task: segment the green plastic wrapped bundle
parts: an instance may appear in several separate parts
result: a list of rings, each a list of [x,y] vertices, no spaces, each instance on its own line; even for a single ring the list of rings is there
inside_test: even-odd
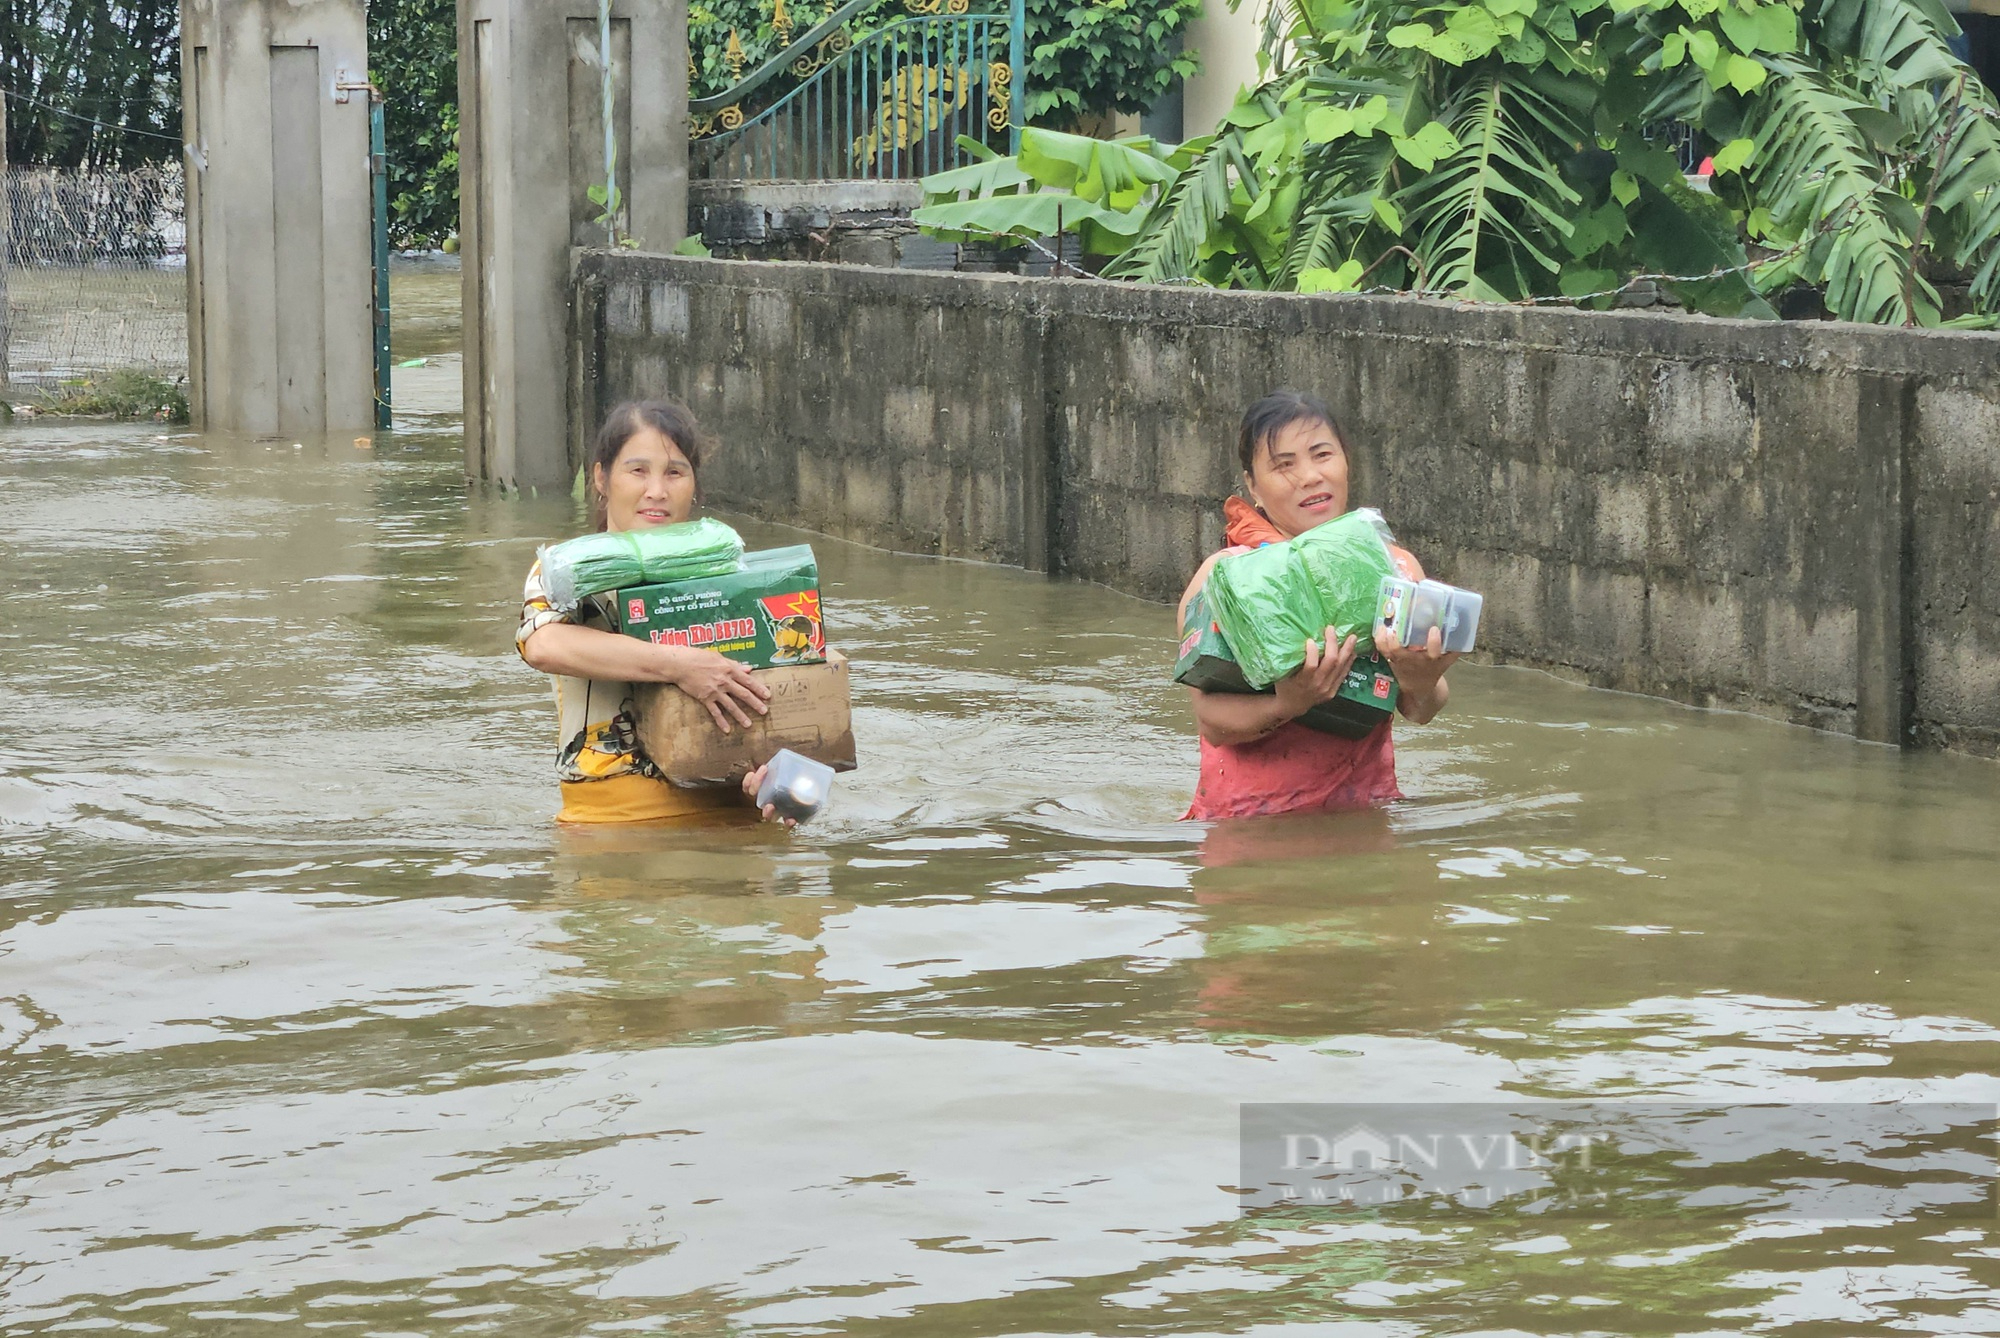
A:
[[[569,610],[585,597],[622,588],[720,575],[738,569],[745,545],[735,530],[719,521],[706,517],[696,521],[627,531],[594,533],[541,549],[540,556],[544,587],[555,608]]]
[[[1292,539],[1219,560],[1213,568],[1206,588],[1216,621],[1251,687],[1260,690],[1302,667],[1306,640],[1321,638],[1330,625],[1341,639],[1353,634],[1365,639],[1372,627],[1382,578],[1396,573],[1389,546],[1393,538],[1378,512],[1363,508],[1337,518]]]
[[[1348,738],[1363,738],[1389,717],[1400,693],[1390,667],[1369,644],[1358,644],[1355,660],[1334,698],[1315,706],[1296,719],[1299,724],[1321,732]],[[1189,596],[1174,680],[1207,693],[1252,694],[1239,664],[1209,612],[1205,584]],[[1262,692],[1267,695],[1276,690],[1267,686]]]
[[[1367,638],[1378,615],[1382,579],[1398,574],[1391,548],[1395,537],[1378,511],[1365,507],[1300,535],[1293,541],[1328,614],[1327,625],[1333,625],[1342,637],[1352,634]]]

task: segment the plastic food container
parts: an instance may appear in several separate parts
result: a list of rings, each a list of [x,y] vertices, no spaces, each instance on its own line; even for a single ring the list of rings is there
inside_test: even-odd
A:
[[[755,801],[760,810],[767,805],[773,806],[777,816],[803,823],[814,816],[827,801],[835,773],[832,767],[810,759],[788,749],[781,749],[771,757]]]
[[[1417,582],[1390,576],[1381,583],[1379,621],[1392,630],[1403,645],[1424,644],[1433,628],[1442,629],[1442,651],[1460,653],[1472,651],[1484,599],[1478,593],[1432,580]]]

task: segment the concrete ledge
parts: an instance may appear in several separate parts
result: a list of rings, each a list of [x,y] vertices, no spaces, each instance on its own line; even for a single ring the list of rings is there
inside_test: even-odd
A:
[[[689,204],[696,209],[721,204],[748,204],[775,211],[815,207],[830,212],[894,212],[906,214],[921,205],[924,192],[917,181],[827,181],[793,182],[718,180],[694,180],[689,182]]]
[[[1235,484],[1234,423],[1247,401],[1282,384],[1314,389],[1335,405],[1350,443],[1355,502],[1378,505],[1434,572],[1488,594],[1485,644],[1496,658],[1557,668],[1597,684],[1746,709],[1881,740],[2000,754],[2000,338],[1984,334],[1498,307],[1380,297],[1275,295],[1111,283],[592,253],[579,258],[573,435],[625,395],[664,392],[684,397],[729,445],[707,484],[728,505],[899,549],[985,558],[1084,577],[1165,602],[1219,540],[1219,502]]]
[[[719,259],[816,262],[920,271],[1047,275],[1055,269],[1056,239],[989,244],[943,242],[923,234],[910,216],[922,203],[922,187],[914,181],[777,182],[716,180],[691,183],[688,226]],[[1065,265],[1080,270],[1084,258],[1074,236],[1060,242]]]

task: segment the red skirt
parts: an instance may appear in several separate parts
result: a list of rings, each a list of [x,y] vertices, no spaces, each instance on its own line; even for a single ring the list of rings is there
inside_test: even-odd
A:
[[[1341,738],[1292,722],[1263,739],[1245,745],[1217,745],[1200,740],[1200,780],[1185,819],[1210,820],[1291,812],[1360,809],[1379,806],[1402,798],[1396,780],[1391,721],[1385,721],[1361,739]]]

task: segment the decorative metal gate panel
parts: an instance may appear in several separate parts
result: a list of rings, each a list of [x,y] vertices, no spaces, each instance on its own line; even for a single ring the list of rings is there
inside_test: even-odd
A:
[[[722,93],[690,103],[690,178],[757,180],[873,180],[914,178],[962,165],[976,156],[959,142],[963,136],[1003,153],[1018,152],[1023,51],[1023,0],[997,12],[972,12],[970,0],[902,0],[912,15],[856,38],[848,21],[876,0],[852,0],[779,55]]]

